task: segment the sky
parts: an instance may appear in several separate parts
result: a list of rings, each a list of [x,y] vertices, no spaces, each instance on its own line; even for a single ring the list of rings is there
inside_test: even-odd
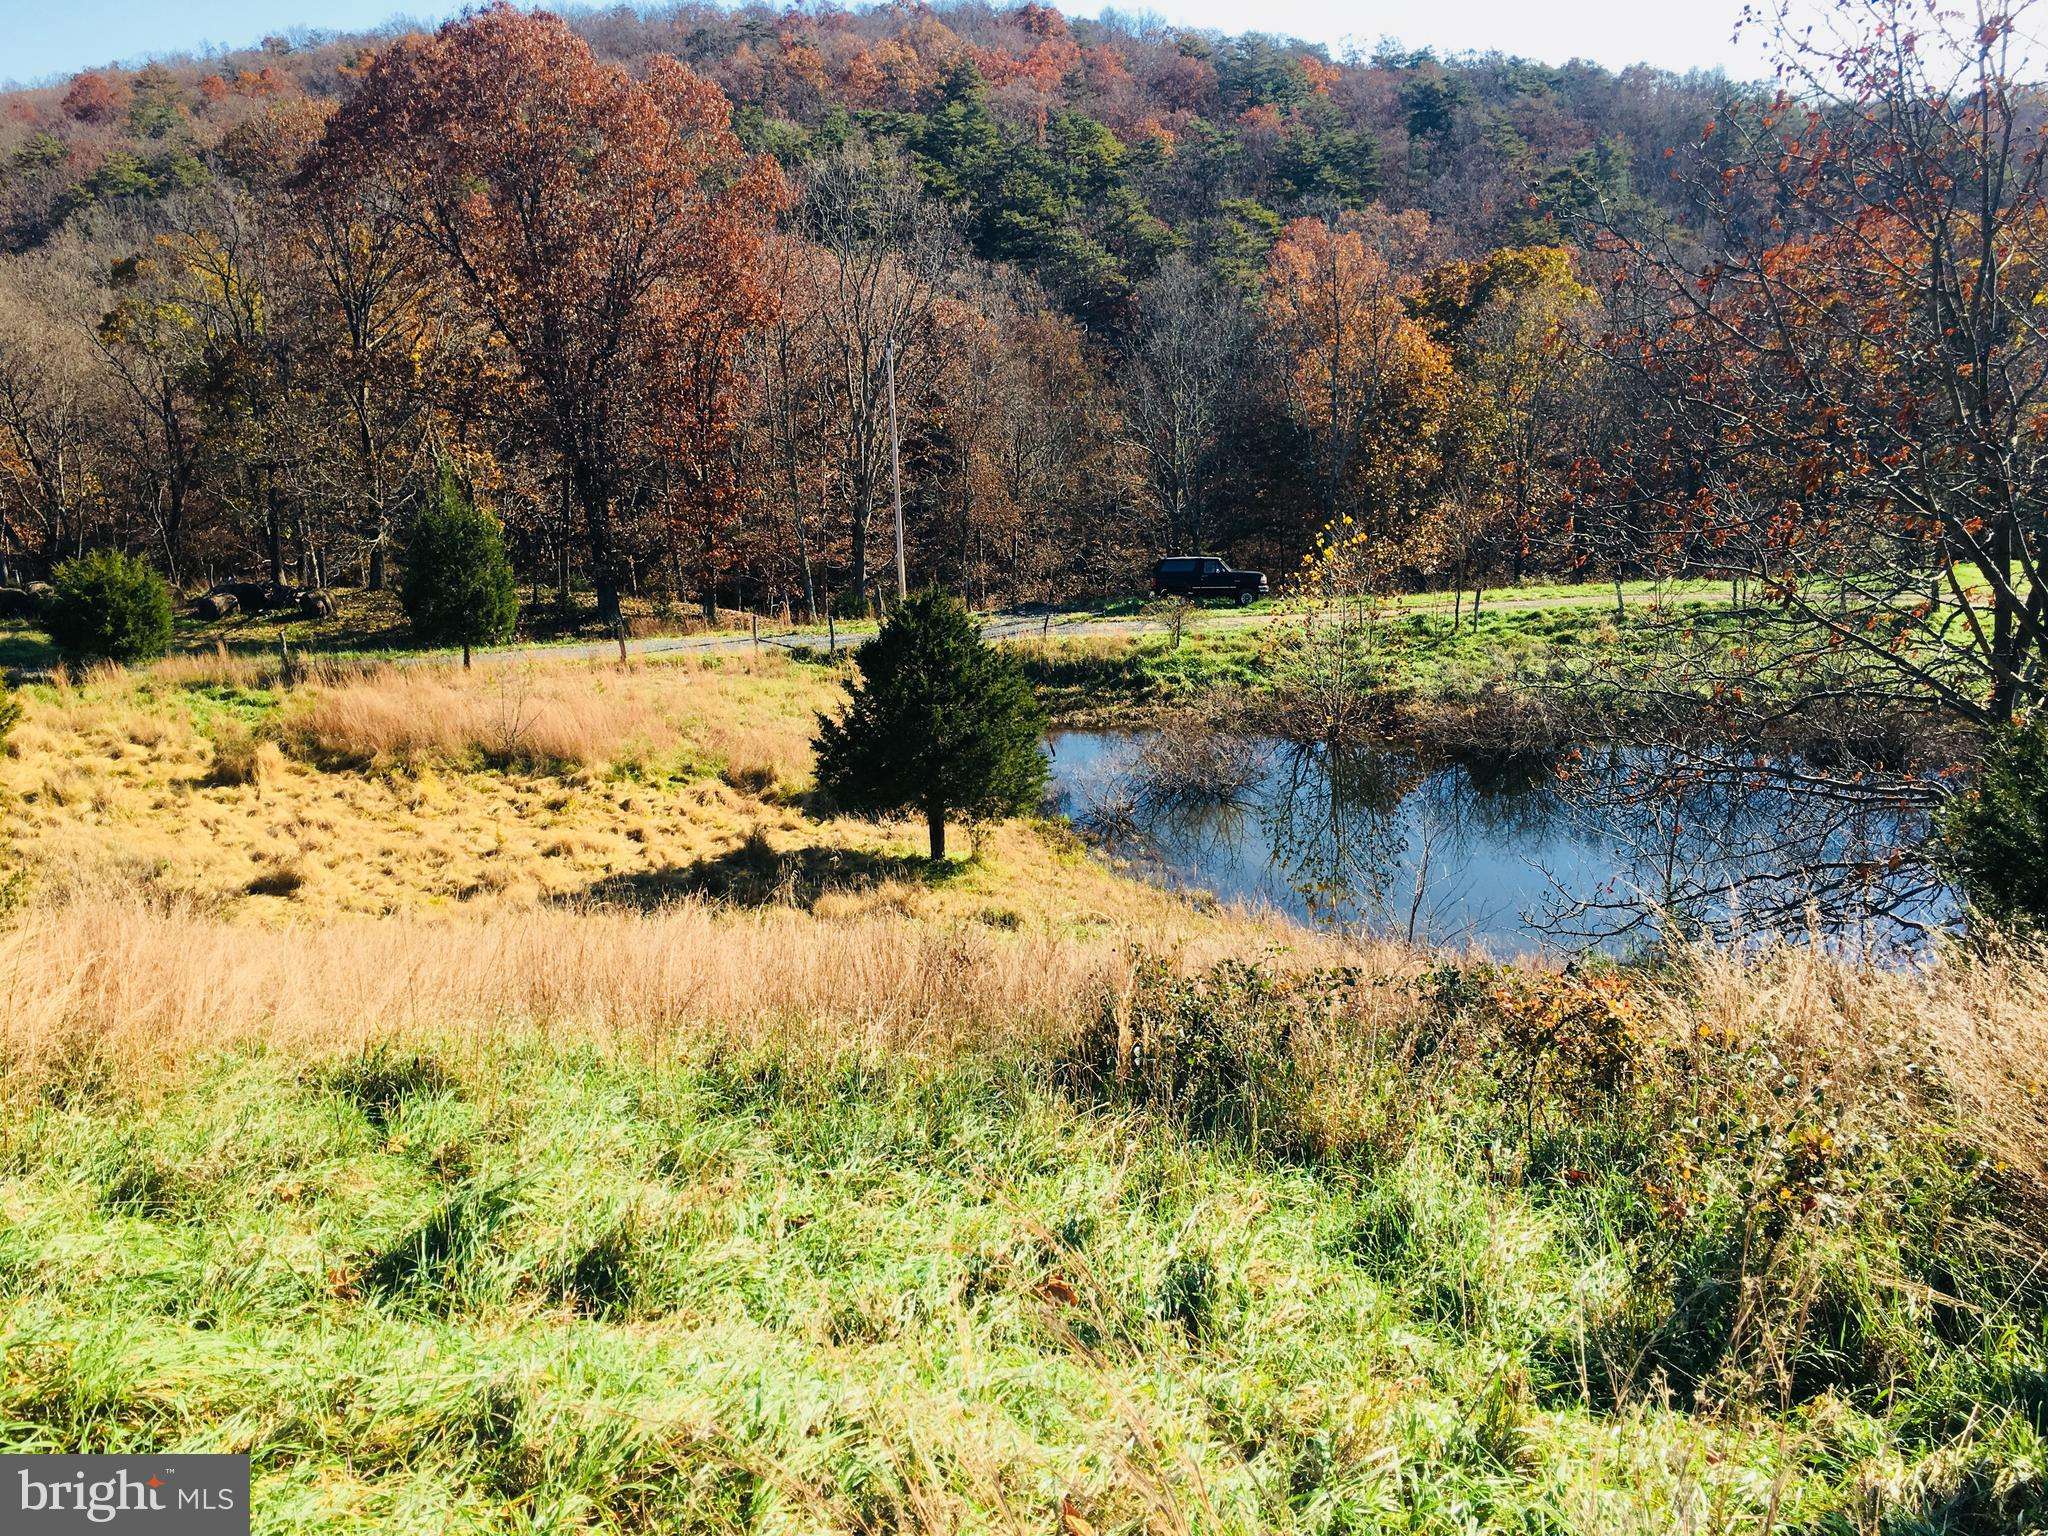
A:
[[[1755,44],[1730,40],[1740,0],[1708,0],[1691,6],[1654,0],[1261,0],[1124,0],[1119,8],[1159,16],[1167,22],[1234,32],[1256,29],[1369,52],[1383,37],[1444,52],[1497,50],[1556,64],[1582,57],[1616,69],[1641,61],[1676,70],[1719,66],[1740,77],[1764,74]],[[460,7],[445,0],[247,0],[0,0],[0,80],[32,82],[111,62],[137,62],[150,55],[250,45],[265,35],[300,28],[342,31],[378,26],[397,17],[435,21]],[[1104,0],[1078,0],[1063,7],[1074,14],[1097,14]]]

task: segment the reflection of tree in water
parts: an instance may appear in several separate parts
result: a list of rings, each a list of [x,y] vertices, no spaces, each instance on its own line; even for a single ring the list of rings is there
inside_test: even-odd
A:
[[[1845,783],[1782,761],[1732,754],[1720,760],[1633,748],[1598,748],[1557,758],[1527,753],[1463,754],[1446,765],[1409,752],[1260,741],[1254,783],[1205,772],[1157,774],[1161,753],[1140,750],[1102,780],[1084,820],[1116,848],[1136,854],[1170,878],[1196,880],[1232,869],[1288,887],[1312,922],[1436,940],[1544,940],[1576,947],[1654,942],[1668,927],[1735,938],[1808,932],[1887,943],[1913,939],[1953,913],[1947,892],[1914,851],[1924,835],[1925,808],[1878,780]]]
[[[1767,936],[1826,936],[1882,945],[1910,943],[1947,920],[1952,908],[1946,888],[1916,851],[1926,836],[1926,807],[1901,786],[1876,778],[1856,782],[1802,771],[1797,763],[1729,750],[1714,754],[1608,749],[1587,754],[1561,782],[1561,800],[1582,827],[1612,849],[1614,872],[1591,889],[1573,889],[1553,876],[1553,896],[1531,925],[1580,943],[1651,939],[1671,929],[1736,941]]]
[[[1568,816],[1571,808],[1560,784],[1558,759],[1551,754],[1525,751],[1493,753],[1466,751],[1424,780],[1416,792],[1434,821],[1457,837],[1460,845],[1479,838],[1523,838],[1549,832]]]
[[[1276,752],[1261,814],[1274,860],[1317,921],[1336,926],[1385,923],[1392,911],[1394,879],[1409,843],[1401,814],[1404,800],[1427,776],[1418,762],[1409,755],[1317,744],[1286,745]]]

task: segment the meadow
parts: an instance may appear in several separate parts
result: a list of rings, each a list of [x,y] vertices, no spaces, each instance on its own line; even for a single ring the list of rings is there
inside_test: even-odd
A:
[[[34,682],[0,760],[7,913],[0,920],[0,1444],[9,1450],[231,1449],[252,1455],[259,1531],[1799,1532],[1902,1536],[2048,1529],[2048,1135],[2043,1134],[2048,964],[2022,949],[1942,954],[1920,970],[1864,970],[1803,949],[1563,971],[1335,938],[1141,886],[1098,864],[1064,827],[1031,819],[976,831],[973,856],[936,872],[915,856],[919,829],[839,817],[811,785],[807,736],[843,674],[785,656],[451,670],[201,656]]]

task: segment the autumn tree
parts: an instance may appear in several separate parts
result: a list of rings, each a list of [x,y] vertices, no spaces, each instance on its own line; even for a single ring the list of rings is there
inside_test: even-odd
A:
[[[795,583],[810,623],[820,620],[820,580],[829,551],[833,466],[825,446],[834,439],[833,407],[838,395],[827,372],[825,253],[798,237],[786,235],[773,239],[764,251],[763,279],[780,298],[769,321],[756,333],[749,355],[750,442],[754,444],[755,484],[764,501],[764,521],[772,526],[771,537],[794,557]]]
[[[158,234],[107,265],[93,296],[98,316],[85,331],[97,351],[114,400],[105,420],[109,436],[120,445],[127,493],[155,524],[158,546],[173,580],[184,574],[192,514],[231,445],[221,434],[220,366],[228,354],[210,351],[211,336],[202,307],[189,302],[188,273],[175,238]]]
[[[921,193],[901,159],[869,148],[850,148],[815,168],[798,212],[798,226],[823,257],[812,265],[818,356],[830,402],[829,446],[849,551],[848,587],[866,601],[870,562],[869,551],[876,511],[888,498],[891,448],[887,386],[892,360],[899,405],[928,390],[941,365],[942,340],[934,322],[955,253],[953,232],[942,210]]]
[[[1416,303],[1419,318],[1448,350],[1455,369],[1451,405],[1444,433],[1445,555],[1454,563],[1453,582],[1472,585],[1475,623],[1483,581],[1520,565],[1525,549],[1553,555],[1563,547],[1568,532],[1573,474],[1584,443],[1586,422],[1596,413],[1594,333],[1596,294],[1577,275],[1573,251],[1557,246],[1499,248],[1476,260],[1447,262],[1426,276]]]
[[[1638,510],[1646,534],[1692,567],[1748,584],[1764,602],[1746,658],[1777,657],[1779,684],[1876,705],[1905,699],[1981,723],[2004,723],[2040,699],[2048,672],[2048,589],[2043,588],[2041,498],[2048,489],[2048,235],[2037,46],[2027,4],[1938,13],[1904,0],[1851,0],[1811,31],[1777,11],[1772,35],[1788,91],[1707,125],[1679,162],[1711,245],[1613,218],[1605,235],[1618,271],[1612,360],[1636,425],[1607,467],[1606,491]],[[1717,697],[1741,701],[1760,692],[1748,666],[1717,679]]]
[[[431,37],[404,37],[375,59],[357,92],[336,112],[311,170],[313,181],[374,186],[392,216],[438,256],[446,275],[516,364],[528,420],[556,456],[581,516],[601,617],[616,624],[620,615],[619,519],[646,501],[664,450],[702,453],[699,426],[663,423],[680,361],[686,385],[701,381],[702,348],[727,349],[759,308],[753,257],[780,195],[773,163],[746,156],[730,129],[728,103],[717,89],[665,55],[651,60],[641,81],[598,60],[560,18],[498,5],[447,24]]]
[[[326,111],[313,103],[293,102],[259,118],[229,136],[236,160],[274,169],[270,190],[283,217],[291,281],[311,331],[306,349],[310,388],[318,396],[322,434],[335,450],[313,457],[319,480],[308,492],[339,506],[363,558],[365,586],[382,589],[400,510],[419,487],[425,442],[432,430],[437,360],[447,357],[459,328],[439,301],[441,287],[431,251],[397,212],[397,204],[375,169],[358,176],[308,178],[295,174],[325,129]]]
[[[1071,593],[1120,589],[1146,542],[1143,487],[1113,391],[1104,373],[1104,355],[1090,346],[1081,326],[1021,285],[990,282],[969,291],[972,311],[949,316],[944,420],[938,505],[952,514],[942,536],[963,588],[981,597],[1051,603]]]
[[[1268,317],[1291,364],[1289,406],[1313,445],[1316,488],[1325,525],[1360,516],[1390,536],[1397,532],[1395,513],[1426,505],[1440,467],[1440,436],[1448,405],[1452,368],[1447,352],[1411,316],[1408,309],[1429,237],[1426,219],[1378,212],[1344,216],[1332,224],[1304,218],[1290,225],[1272,252],[1267,277]]]

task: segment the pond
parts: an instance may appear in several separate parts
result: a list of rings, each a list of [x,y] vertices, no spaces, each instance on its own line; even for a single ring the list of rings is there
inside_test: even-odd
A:
[[[1674,928],[1736,941],[1809,934],[1864,953],[1909,953],[1957,918],[1956,900],[1917,852],[1927,833],[1924,809],[1891,793],[1740,756],[1715,764],[1652,749],[1604,747],[1566,754],[1434,761],[1397,747],[1342,751],[1275,738],[1196,733],[1191,740],[1147,731],[1063,731],[1050,737],[1053,803],[1112,856],[1158,882],[1285,913],[1321,927],[1480,949],[1503,958],[1542,950],[1630,952]]]

